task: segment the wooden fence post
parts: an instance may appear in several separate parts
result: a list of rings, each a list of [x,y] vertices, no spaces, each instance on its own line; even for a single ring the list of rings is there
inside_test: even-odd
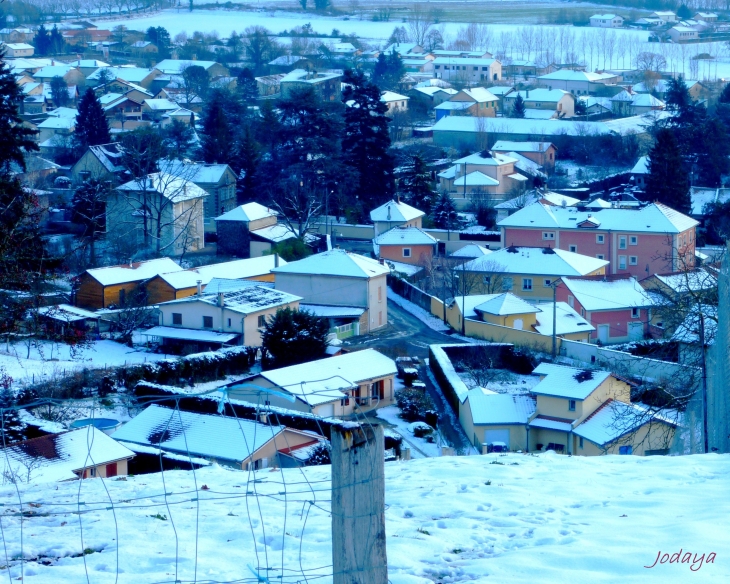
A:
[[[333,584],[388,584],[384,512],[385,508],[384,491],[384,437],[382,427],[375,425],[364,425],[348,428],[333,424],[331,431]]]

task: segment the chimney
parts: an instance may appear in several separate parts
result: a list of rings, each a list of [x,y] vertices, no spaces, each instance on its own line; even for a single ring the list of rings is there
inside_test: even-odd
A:
[[[279,267],[279,255],[280,254],[276,253],[274,255],[274,265],[275,267]]]
[[[224,294],[223,292],[219,292],[218,295],[218,307],[221,307],[221,309],[224,305]]]
[[[197,287],[197,296],[201,296],[202,294],[202,280],[198,280],[196,281]]]
[[[268,422],[268,413],[266,412],[259,412],[259,422],[262,424],[267,424]]]

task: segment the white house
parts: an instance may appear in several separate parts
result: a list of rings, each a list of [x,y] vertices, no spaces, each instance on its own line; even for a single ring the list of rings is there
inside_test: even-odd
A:
[[[621,16],[614,14],[596,14],[590,17],[590,27],[609,28],[619,28],[623,26],[624,20]]]
[[[32,57],[34,53],[34,46],[26,43],[8,43],[4,45],[6,58]]]
[[[392,116],[397,112],[406,112],[408,108],[408,102],[410,98],[394,92],[388,91],[384,91],[381,96],[380,101],[384,103],[387,108],[386,115]]]
[[[691,41],[699,38],[699,32],[694,28],[686,26],[678,25],[671,28],[667,33],[673,42],[680,43]]]
[[[540,86],[550,89],[562,89],[570,92],[576,95],[585,95],[594,94],[602,85],[619,83],[619,76],[611,73],[594,73],[583,71],[577,71],[570,69],[562,69],[538,77],[537,79]]]
[[[374,235],[376,236],[395,227],[401,226],[422,228],[422,219],[426,213],[398,200],[391,200],[376,208],[370,212],[370,218],[374,225]]]
[[[666,23],[675,22],[678,20],[677,16],[674,12],[670,11],[655,11],[649,15],[649,18],[655,18],[663,20]]]
[[[376,260],[340,249],[333,249],[273,269],[276,289],[300,296],[303,303],[321,306],[347,306],[365,309],[357,326],[357,335],[388,325],[387,290],[386,278],[391,269]]]
[[[502,79],[502,66],[500,61],[492,58],[460,57],[437,57],[428,65],[427,70],[432,71],[434,76],[438,78],[453,82],[462,83],[475,83],[487,81],[497,81]]]

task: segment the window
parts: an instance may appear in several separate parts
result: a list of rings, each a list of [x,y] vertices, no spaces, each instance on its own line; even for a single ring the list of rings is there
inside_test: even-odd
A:
[[[580,312],[581,316],[584,317],[585,317],[585,309],[581,307]]]
[[[266,326],[266,315],[259,315],[258,318],[257,322],[257,326],[260,328],[262,328]]]
[[[532,278],[523,278],[522,283],[522,290],[525,291],[531,291],[532,289],[532,284],[533,282]]]
[[[604,254],[598,254],[597,253],[596,258],[600,260],[604,260]]]
[[[409,258],[407,257],[411,257],[411,248],[403,248],[402,252],[403,256],[404,257]]]
[[[601,234],[597,234],[596,237],[596,243],[599,244],[604,244],[605,242],[605,235]]]
[[[576,400],[568,400],[569,402],[568,407],[569,411],[575,411],[576,409]]]
[[[630,236],[629,239],[629,244],[632,245],[638,245],[638,236]]]
[[[571,308],[574,308],[574,297],[570,295],[568,297],[568,303]]]
[[[626,236],[620,236],[619,239],[619,249],[626,249],[627,247],[627,240]]]
[[[583,437],[579,437],[579,448],[582,449],[584,448],[584,441]]]
[[[513,278],[511,277],[504,277],[502,280],[502,290],[504,291],[508,291],[513,289]]]
[[[640,308],[632,308],[632,318],[639,318],[640,316]]]
[[[378,288],[378,302],[382,302],[382,288],[380,285]]]
[[[182,314],[180,313],[172,313],[172,324],[175,325],[182,325]]]
[[[227,320],[227,326],[230,327],[231,327],[231,320],[229,317]]]
[[[570,245],[569,247],[569,251],[573,253],[577,253],[577,245]]]
[[[544,284],[543,282],[544,287],[550,287],[552,283],[553,282],[549,279],[544,279]]]
[[[636,256],[629,256],[629,264],[632,265],[638,265],[638,257]]]
[[[624,255],[620,255],[619,258],[619,269],[626,269],[626,256]]]
[[[203,328],[213,328],[213,318],[210,316],[203,316]]]
[[[626,446],[620,446],[619,449],[619,455],[631,455],[632,453],[632,448],[631,444]]]
[[[491,283],[491,276],[485,276],[487,275],[483,276],[483,284],[489,286]]]
[[[543,240],[554,240],[555,238],[555,233],[553,232],[543,232],[542,237]]]

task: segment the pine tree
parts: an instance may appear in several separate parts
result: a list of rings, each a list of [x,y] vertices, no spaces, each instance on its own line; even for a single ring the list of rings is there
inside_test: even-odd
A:
[[[678,211],[688,214],[691,209],[691,200],[689,192],[689,180],[676,138],[671,129],[662,129],[657,132],[655,143],[649,154],[649,174],[647,178],[645,193],[645,199],[651,202],[658,201]]]
[[[729,157],[730,153],[730,138],[721,120],[717,117],[707,118],[700,131],[701,142],[697,158],[699,185],[716,188],[722,186],[722,177],[730,171]]]
[[[252,71],[248,68],[243,68],[237,79],[237,89],[244,104],[249,105],[254,105],[259,96],[257,84]]]
[[[345,163],[355,171],[356,183],[351,190],[368,211],[391,198],[394,192],[394,162],[388,151],[390,147],[390,138],[388,128],[389,119],[384,115],[388,108],[380,100],[380,92],[377,86],[367,80],[362,72],[347,70],[343,79],[348,85],[343,92],[343,101],[349,104],[345,111],[345,128],[342,146]]]
[[[454,229],[457,225],[458,216],[455,204],[449,193],[444,191],[439,195],[433,208],[432,215],[434,223],[438,228],[447,229]]]
[[[234,135],[225,108],[225,96],[222,91],[215,90],[212,93],[202,117],[201,156],[206,163],[228,163],[232,157],[234,142]]]
[[[49,39],[49,52],[52,54],[56,54],[63,53],[65,45],[66,44],[60,31],[58,30],[56,25],[54,25],[50,32]]]
[[[51,98],[56,107],[65,107],[69,101],[68,86],[63,77],[55,76],[50,81]]]
[[[327,319],[316,316],[312,313],[305,310],[293,310],[288,307],[282,310],[278,310],[274,316],[270,316],[261,335],[262,339],[262,351],[266,357],[265,364],[272,368],[278,368],[310,361],[324,357],[328,344],[329,324]]]
[[[676,13],[678,18],[682,20],[692,19],[692,13],[685,3],[681,4]]]
[[[691,103],[691,98],[689,94],[688,88],[682,76],[681,75],[676,78],[669,79],[669,81],[665,100],[669,110],[674,111],[681,111],[687,108]]]
[[[169,153],[169,158],[182,159],[187,158],[192,144],[193,144],[194,132],[192,125],[182,121],[175,119],[172,123],[166,126],[163,131],[163,138],[164,144]]]
[[[521,95],[518,92],[518,96],[515,100],[513,108],[510,117],[515,118],[524,118],[525,116],[526,110],[524,101]]]
[[[258,178],[257,173],[260,160],[260,148],[254,137],[253,131],[250,126],[246,125],[243,132],[238,146],[237,159],[237,164],[240,169],[240,178],[237,191],[237,200],[239,204],[243,204],[257,198],[257,194]]]
[[[35,48],[35,53],[40,56],[44,56],[49,54],[50,48],[50,37],[48,31],[43,24],[41,24],[32,42],[32,43]]]
[[[74,133],[74,141],[77,148],[77,152],[79,156],[83,154],[89,146],[104,144],[111,142],[108,122],[103,109],[93,90],[88,87],[79,102],[78,107],[78,113],[76,119],[76,127]]]
[[[400,181],[400,190],[408,203],[420,210],[428,214],[433,204],[435,194],[432,187],[431,177],[425,162],[420,154],[412,155],[411,164],[402,177]]]
[[[729,83],[724,86],[724,87],[718,100],[720,103],[729,104],[730,104],[730,83]]]
[[[38,151],[38,147],[35,141],[31,139],[35,132],[21,125],[23,121],[18,114],[18,104],[22,102],[23,96],[7,63],[4,59],[4,55],[0,52],[0,174],[7,174],[13,162],[25,169],[24,152]]]
[[[381,52],[374,67],[372,77],[372,82],[382,90],[395,90],[399,88],[399,83],[405,74],[405,70],[400,55],[394,51],[387,55]]]

